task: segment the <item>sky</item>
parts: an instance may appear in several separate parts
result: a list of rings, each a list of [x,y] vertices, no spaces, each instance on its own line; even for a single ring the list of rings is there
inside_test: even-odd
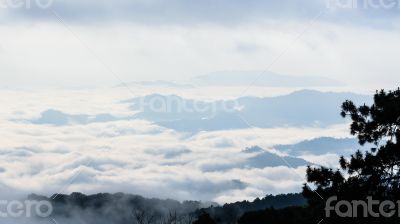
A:
[[[78,191],[89,193],[122,191],[152,197],[213,201],[221,203],[252,199],[269,194],[299,192],[305,180],[305,166],[295,167],[282,166],[257,168],[245,163],[252,156],[242,152],[248,147],[259,146],[268,152],[287,157],[273,147],[277,144],[292,144],[320,137],[346,138],[350,136],[346,122],[321,127],[316,119],[308,126],[250,127],[188,133],[171,129],[150,120],[133,118],[136,112],[126,100],[150,94],[177,95],[186,99],[206,102],[244,97],[249,100],[250,109],[255,98],[287,95],[304,87],[272,86],[259,86],[253,75],[259,73],[261,79],[273,74],[301,77],[325,77],[343,86],[306,87],[325,92],[352,92],[371,95],[376,89],[397,87],[398,82],[400,47],[399,12],[400,6],[396,1],[374,0],[245,0],[33,0],[0,0],[0,101],[2,105],[0,120],[2,141],[0,145],[0,192],[15,191],[50,195],[56,192],[67,193]],[[194,77],[221,72],[225,74],[253,74],[239,86],[197,86]],[[337,153],[303,155],[302,160],[336,167]],[[38,122],[46,111],[57,111],[44,120],[60,119],[61,125]],[[79,122],[79,118],[94,120],[105,115],[114,119],[90,123]],[[176,85],[169,83],[143,84],[138,82],[157,80],[188,84]],[[270,101],[276,105],[289,104],[278,97]],[[327,100],[335,100],[343,95],[330,94]],[[322,93],[305,90],[305,96]],[[210,172],[213,167],[232,167]],[[318,110],[320,105],[312,105],[312,99],[309,104]],[[210,118],[201,116],[200,122]],[[237,107],[237,111],[248,109]]]
[[[1,80],[0,87],[14,88],[23,87],[91,87],[143,80],[175,80],[187,83],[192,77],[225,70],[240,71],[266,70],[281,74],[299,76],[322,76],[339,80],[349,85],[368,86],[373,84],[373,88],[392,87],[397,80],[399,46],[397,42],[399,35],[398,25],[400,9],[396,1],[344,0],[310,0],[305,2],[297,0],[269,1],[252,0],[248,1],[233,1],[221,0],[215,1],[173,0],[169,1],[155,0],[82,1],[74,0],[1,0],[0,54]]]

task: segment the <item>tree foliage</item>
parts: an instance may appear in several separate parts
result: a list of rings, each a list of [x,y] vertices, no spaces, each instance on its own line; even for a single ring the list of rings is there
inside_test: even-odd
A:
[[[374,97],[374,102],[372,106],[365,105],[357,106],[351,101],[343,102],[341,115],[346,118],[347,117],[351,118],[350,133],[358,138],[360,145],[367,143],[372,143],[376,146],[365,152],[358,151],[349,158],[340,157],[340,169],[334,170],[330,168],[322,167],[308,167],[307,172],[307,180],[309,184],[304,186],[303,190],[303,194],[308,200],[310,207],[320,212],[319,216],[323,217],[322,210],[325,200],[332,196],[337,196],[339,200],[366,200],[367,197],[371,197],[377,200],[391,200],[400,199],[400,147],[399,143],[400,135],[400,89],[393,91],[377,91]]]

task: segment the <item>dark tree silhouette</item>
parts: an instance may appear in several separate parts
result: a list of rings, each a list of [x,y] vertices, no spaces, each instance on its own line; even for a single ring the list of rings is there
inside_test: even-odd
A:
[[[211,218],[209,214],[205,213],[204,213],[200,215],[197,220],[192,223],[194,224],[216,224],[216,222]]]
[[[288,208],[283,208],[279,210],[275,210],[274,208],[269,208],[265,210],[261,211],[249,212],[245,213],[238,221],[239,224],[264,224],[269,223],[290,224],[309,223],[313,223],[317,224],[319,222],[309,222],[311,216],[307,208],[301,207],[286,207]]]
[[[237,221],[244,213],[249,212],[258,211],[273,207],[274,209],[278,209],[295,206],[303,206],[307,204],[306,200],[301,193],[295,194],[283,194],[274,196],[272,195],[268,195],[263,198],[258,198],[251,202],[249,201],[242,201],[233,203],[225,204],[222,206],[214,206],[207,208],[201,209],[199,214],[206,213],[210,215],[210,217],[218,223],[225,224],[233,224],[237,223]]]
[[[396,200],[400,199],[400,147],[399,143],[400,135],[400,89],[387,92],[383,90],[375,93],[373,105],[369,106],[365,105],[357,106],[351,101],[343,102],[341,115],[344,117],[350,117],[352,121],[350,128],[351,134],[357,136],[361,146],[367,143],[373,143],[377,146],[366,152],[357,151],[349,160],[341,156],[340,163],[340,170],[335,170],[324,167],[308,167],[307,172],[307,181],[315,188],[305,185],[303,189],[303,194],[308,200],[311,209],[314,209],[316,217],[324,218],[325,200],[332,196],[337,196],[339,200],[365,200],[368,196],[380,201],[387,200]],[[395,219],[386,219],[369,217],[362,220],[365,222],[377,222],[381,223],[385,222],[392,223]],[[354,222],[354,218],[340,219],[330,219],[341,223]],[[394,217],[398,217],[397,213]]]

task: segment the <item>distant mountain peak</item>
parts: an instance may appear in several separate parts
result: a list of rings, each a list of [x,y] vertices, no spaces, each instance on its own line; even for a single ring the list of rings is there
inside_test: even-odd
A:
[[[245,153],[257,153],[264,152],[264,149],[260,148],[262,147],[256,146],[250,146],[252,147],[247,147],[242,151]]]

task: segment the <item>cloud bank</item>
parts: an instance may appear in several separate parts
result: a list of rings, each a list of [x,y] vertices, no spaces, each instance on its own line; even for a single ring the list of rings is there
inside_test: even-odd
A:
[[[290,144],[320,136],[348,137],[346,125],[331,126],[326,128],[251,128],[205,132],[190,135],[165,128],[144,120],[113,120],[105,122],[72,123],[68,125],[40,124],[33,124],[25,121],[36,118],[47,108],[57,108],[65,114],[87,114],[92,116],[99,114],[108,113],[117,117],[132,115],[128,105],[119,103],[128,96],[121,96],[119,89],[97,90],[79,91],[51,91],[53,97],[43,98],[41,94],[48,95],[48,91],[30,92],[19,91],[7,96],[0,118],[2,142],[0,149],[0,179],[5,192],[13,191],[51,195],[56,192],[65,193],[80,191],[86,193],[109,192],[126,192],[152,197],[214,201],[222,203],[259,197],[269,194],[296,192],[300,191],[304,178],[306,161],[298,158],[287,157],[272,147],[277,144]],[[247,147],[259,145],[264,151],[254,150],[244,151]],[[294,166],[290,166],[282,161],[276,160],[283,158]],[[69,97],[64,97],[67,92]]]

